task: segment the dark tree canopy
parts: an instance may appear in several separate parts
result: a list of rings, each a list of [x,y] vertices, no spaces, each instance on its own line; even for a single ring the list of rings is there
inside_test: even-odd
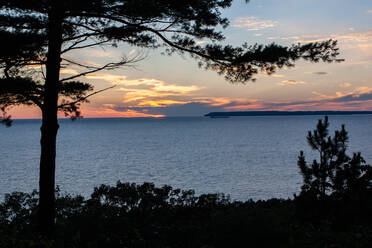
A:
[[[124,58],[119,61],[97,67],[66,59],[63,55],[74,50],[97,46],[115,45],[121,42],[144,48],[163,48],[167,54],[180,53],[188,53],[199,61],[199,65],[204,68],[214,70],[232,82],[244,82],[254,79],[254,75],[262,71],[269,74],[284,66],[294,66],[294,62],[301,58],[314,62],[322,61],[329,62],[335,61],[338,54],[337,42],[332,40],[288,47],[275,44],[263,45],[252,45],[244,44],[240,47],[224,46],[217,43],[225,38],[221,32],[214,30],[218,26],[225,28],[230,22],[221,15],[221,9],[230,7],[233,0],[200,0],[196,1],[182,0],[178,1],[168,0],[96,0],[90,1],[20,0],[5,1],[0,0],[0,37],[2,44],[0,51],[0,68],[4,69],[0,85],[0,105],[4,111],[10,106],[20,104],[33,104],[42,108],[43,76],[35,77],[35,67],[39,66],[39,71],[45,71],[50,40],[50,20],[61,22],[61,67],[78,66],[88,71],[60,80],[59,93],[64,102],[59,104],[59,110],[75,118],[80,116],[78,109],[79,99],[86,101],[85,95],[93,88],[86,84],[71,80],[90,73],[105,69],[112,69],[138,61],[139,58]],[[211,43],[199,46],[197,40],[208,39]],[[24,92],[23,84],[28,84]]]
[[[360,153],[354,153],[350,158],[346,153],[349,136],[343,124],[340,130],[336,130],[333,137],[329,136],[329,125],[328,118],[325,116],[324,121],[319,120],[316,129],[308,132],[307,139],[308,143],[311,148],[319,153],[319,161],[315,160],[310,164],[307,163],[303,152],[301,151],[298,161],[298,165],[304,180],[302,188],[302,193],[311,195],[317,199],[325,199],[328,195],[332,195],[338,198],[348,198],[348,200],[358,198],[363,195],[372,190],[372,167],[366,163]]]

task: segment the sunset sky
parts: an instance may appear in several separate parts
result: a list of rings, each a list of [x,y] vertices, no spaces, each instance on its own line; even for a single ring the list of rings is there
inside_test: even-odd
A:
[[[68,54],[64,57],[95,65],[118,60],[124,54],[131,56],[138,54],[146,55],[145,59],[137,63],[135,68],[127,67],[113,71],[104,71],[81,78],[80,80],[92,83],[97,90],[116,84],[116,87],[90,98],[90,104],[84,104],[82,108],[83,117],[150,117],[173,116],[200,116],[212,111],[279,110],[372,110],[372,0],[252,0],[247,4],[242,0],[235,0],[232,7],[222,12],[230,21],[230,26],[222,32],[227,36],[225,42],[237,46],[245,42],[251,44],[258,43],[267,44],[273,42],[284,45],[317,41],[333,38],[338,40],[341,56],[346,62],[330,64],[320,63],[316,64],[300,61],[295,68],[279,70],[276,74],[270,76],[259,74],[256,82],[248,82],[244,84],[231,84],[214,72],[199,69],[196,61],[187,56],[174,55],[170,57],[161,55],[162,50],[144,50],[124,45],[117,48],[87,49]],[[15,118],[36,118],[41,116],[37,109],[23,107],[13,109],[10,113]],[[60,77],[67,77],[77,73],[78,68],[64,68]]]

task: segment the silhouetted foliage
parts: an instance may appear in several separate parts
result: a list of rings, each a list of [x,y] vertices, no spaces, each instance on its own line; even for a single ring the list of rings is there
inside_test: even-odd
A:
[[[85,200],[83,197],[57,194],[56,205],[56,234],[53,240],[40,236],[34,232],[36,217],[38,197],[37,191],[31,194],[15,193],[6,196],[4,202],[0,204],[0,247],[8,248],[33,247],[69,247],[73,248],[124,247],[132,248],[143,247],[159,248],[164,247],[186,248],[193,247],[213,247],[217,248],[236,247],[258,247],[262,248],[283,247],[301,248],[348,247],[369,248],[372,243],[372,226],[371,217],[367,217],[368,221],[356,222],[349,226],[335,224],[333,219],[315,219],[305,222],[297,218],[295,209],[297,205],[295,200],[284,200],[274,199],[263,201],[232,202],[224,194],[207,194],[198,196],[191,190],[174,189],[170,186],[156,187],[150,183],[140,185],[118,182],[116,186],[102,185],[96,188],[89,199]]]
[[[313,160],[312,164],[308,165],[301,150],[298,161],[298,165],[303,176],[304,182],[302,189],[302,193],[309,193],[318,199],[324,199],[328,195],[332,195],[340,197],[347,197],[351,199],[372,190],[372,167],[365,162],[360,153],[355,153],[350,158],[346,153],[348,139],[348,134],[343,124],[340,130],[335,131],[334,136],[328,136],[329,130],[329,126],[328,117],[324,117],[324,121],[319,120],[316,128],[313,132],[309,131],[307,138],[308,143],[311,148],[319,153],[319,161]]]
[[[309,165],[306,161],[302,151],[297,162],[304,180],[301,193],[296,199],[296,211],[299,218],[308,222],[310,221],[320,227],[328,226],[328,228],[348,230],[356,224],[363,225],[372,221],[370,214],[372,202],[372,167],[365,162],[360,153],[354,153],[351,157],[346,154],[348,138],[348,134],[343,124],[340,130],[336,130],[333,137],[329,135],[329,125],[328,118],[325,116],[324,121],[319,120],[316,130],[308,133],[307,138],[308,143],[311,148],[319,153],[319,161],[315,160]]]

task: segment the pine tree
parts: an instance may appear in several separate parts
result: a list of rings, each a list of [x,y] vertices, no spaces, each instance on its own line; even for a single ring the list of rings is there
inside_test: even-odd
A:
[[[11,122],[7,112],[10,107],[17,105],[34,105],[40,108],[42,113],[41,141],[40,176],[39,186],[40,190],[39,217],[42,229],[48,236],[52,236],[55,216],[55,165],[57,132],[59,128],[57,114],[60,111],[73,118],[80,117],[79,104],[87,100],[89,96],[98,92],[91,93],[92,85],[75,80],[85,75],[103,70],[107,70],[137,62],[140,58],[127,58],[99,66],[94,66],[78,61],[67,59],[65,55],[75,50],[103,46],[115,46],[120,42],[148,49],[164,48],[167,54],[180,53],[189,54],[199,62],[200,66],[218,72],[231,82],[243,82],[254,79],[254,75],[261,71],[271,74],[278,68],[294,66],[294,62],[300,58],[313,62],[334,62],[338,53],[337,42],[332,40],[286,47],[275,44],[233,47],[229,45],[223,46],[218,43],[224,39],[223,34],[215,29],[219,27],[226,28],[229,20],[221,16],[221,9],[230,7],[232,0],[86,0],[0,0],[0,39],[2,43],[0,50],[0,67],[3,71],[0,81],[0,108],[4,114],[2,119],[8,126]],[[60,69],[71,65],[79,66],[84,72],[65,78],[60,78]],[[197,41],[203,39],[210,42],[201,46]],[[36,72],[35,67],[42,68]]]
[[[324,117],[324,121],[319,120],[316,128],[313,132],[309,131],[307,137],[307,141],[310,147],[319,153],[319,161],[313,160],[312,165],[307,164],[303,151],[301,151],[298,161],[298,166],[303,177],[304,183],[302,187],[302,194],[309,194],[317,199],[324,199],[331,194],[338,199],[354,199],[361,195],[371,191],[372,187],[372,167],[366,163],[360,153],[355,153],[350,158],[346,153],[348,139],[348,134],[343,124],[340,130],[335,131],[334,136],[328,136],[329,130],[329,126],[328,117]]]

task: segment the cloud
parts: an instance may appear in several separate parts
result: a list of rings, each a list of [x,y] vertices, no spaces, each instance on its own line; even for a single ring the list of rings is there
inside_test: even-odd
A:
[[[178,97],[185,97],[190,96],[203,88],[195,85],[181,85],[169,83],[161,80],[144,78],[130,80],[125,77],[127,76],[107,74],[93,74],[86,77],[92,79],[102,79],[118,86],[119,86],[116,90],[124,93],[122,103],[126,103],[129,106],[149,106],[156,107],[187,103],[183,100],[179,100]]]
[[[276,40],[281,38],[277,36],[275,37],[269,37],[266,39],[271,40]]]
[[[307,83],[303,81],[289,80],[284,80],[281,82],[277,84],[283,86],[288,85],[303,85]]]
[[[313,101],[324,102],[343,103],[356,102],[365,101],[372,101],[372,88],[365,86],[361,87],[358,87],[351,91],[343,93],[341,92],[336,92],[334,96],[331,95],[331,96],[323,94],[316,92],[312,93],[320,97],[320,99],[314,99]],[[351,86],[351,84],[346,83],[344,84],[347,88]]]
[[[368,86],[362,86],[364,87],[360,87],[356,88],[356,89],[354,93],[359,94],[367,94],[372,93],[372,88],[366,87]]]
[[[102,105],[104,107],[113,108],[117,106],[118,105],[114,104],[107,103]]]
[[[353,85],[350,83],[343,83],[338,86],[345,88],[350,87]]]
[[[175,116],[201,116],[209,112],[224,111],[232,111],[283,110],[354,110],[367,109],[372,107],[372,88],[364,86],[351,89],[352,84],[346,83],[338,86],[345,88],[329,96],[318,92],[313,92],[314,96],[310,98],[299,101],[278,101],[274,102],[265,100],[234,98],[218,97],[209,97],[201,96],[201,87],[194,85],[182,85],[149,78],[129,79],[125,76],[109,74],[94,74],[87,77],[93,79],[100,79],[118,85],[116,92],[122,95],[122,100],[117,100],[110,102],[104,102],[92,112],[85,116],[92,117],[152,117]],[[278,84],[285,86],[305,85],[307,82],[295,80],[283,80]],[[328,72],[308,72],[312,74],[324,75]],[[273,74],[280,78],[285,76],[278,74]]]
[[[327,75],[330,73],[326,72],[320,71],[318,72],[314,72],[311,74],[320,75]]]
[[[270,77],[279,78],[283,78],[284,76],[284,75],[276,73],[269,75]]]
[[[116,92],[123,92],[121,103],[116,104],[120,106],[111,106],[107,105],[104,107],[110,107],[114,110],[116,107],[123,108],[130,108],[132,109],[136,107],[143,109],[144,108],[164,108],[176,105],[184,105],[195,101],[195,93],[204,88],[194,85],[182,85],[166,82],[161,80],[145,78],[135,79],[128,80],[126,76],[109,74],[93,74],[87,76],[87,78],[104,80],[113,84],[117,85]]]
[[[300,38],[299,36],[290,36],[288,37],[282,37],[279,39],[284,40],[296,40]]]
[[[331,39],[337,40],[342,50],[349,49],[357,49],[361,50],[364,54],[372,56],[372,29],[364,32],[355,32],[343,33],[327,35],[318,35],[302,36],[294,42],[301,43],[320,42]]]
[[[371,10],[367,10],[367,13],[372,14],[372,8]]]
[[[138,106],[151,107],[166,107],[172,105],[180,105],[190,103],[187,101],[179,101],[173,100],[161,99],[159,100],[154,100],[142,101],[138,103]]]
[[[62,74],[75,75],[79,73],[77,70],[68,68],[63,68],[60,70],[60,74]]]
[[[185,98],[192,95],[192,93],[201,89],[201,87],[190,85],[192,86],[183,86],[171,84],[167,84],[162,81],[157,81],[152,84],[148,84],[147,85],[148,81],[144,81],[144,86],[150,87],[147,89],[141,89],[140,87],[134,88],[122,87],[117,90],[125,92],[124,93],[122,102],[128,104],[141,106],[148,105],[170,105],[179,103],[178,98],[181,97]]]
[[[370,110],[372,107],[372,88],[366,87],[358,87],[353,91],[345,93],[339,92],[332,96],[328,96],[317,92],[313,92],[313,94],[317,95],[317,98],[300,101],[284,102],[258,102],[263,107],[259,110],[287,110],[291,111],[306,110]]]
[[[365,87],[359,87],[354,90],[354,91],[347,93],[343,93],[337,92],[335,97],[329,97],[329,99],[322,100],[324,101],[345,103],[356,102],[372,101],[372,88],[367,87],[363,86]]]
[[[108,117],[112,117],[116,118],[120,117],[124,118],[145,117],[149,117],[156,118],[165,117],[165,115],[157,114],[149,114],[144,112],[138,111],[131,109],[123,109],[123,110],[102,106],[104,107],[92,110],[84,110],[84,116],[87,117],[93,118]]]
[[[317,92],[312,92],[316,97],[298,101],[280,101],[274,102],[262,100],[252,99],[212,97],[193,97],[182,100],[167,100],[161,99],[148,102],[143,101],[139,104],[131,106],[124,104],[105,104],[95,112],[95,116],[128,117],[152,117],[175,116],[201,116],[209,112],[232,111],[252,111],[277,110],[286,111],[313,110],[367,110],[372,108],[372,88],[363,86],[347,92],[337,92],[333,95],[328,95]]]
[[[115,107],[114,111],[126,113],[128,111],[132,111],[136,113],[144,113],[150,115],[161,116],[202,116],[210,112],[223,111],[223,107],[217,106],[211,106],[207,103],[201,102],[190,102],[185,104],[173,105],[165,107]]]
[[[209,105],[212,106],[221,106],[229,104],[232,102],[230,99],[222,98],[215,98],[213,99],[211,100],[213,101],[209,101]]]
[[[359,58],[363,57],[364,61],[366,59],[371,62],[372,56],[372,30],[368,30],[363,32],[355,32],[353,31],[345,33],[340,33],[325,35],[304,35],[293,41],[296,43],[303,43],[318,42],[322,42],[330,39],[337,40],[341,51],[350,50],[359,50],[360,53]],[[280,39],[280,37],[276,37],[276,39]],[[353,62],[355,64],[355,58]]]
[[[372,30],[368,30],[370,31],[362,32],[354,32],[343,34],[335,35],[336,39],[341,40],[347,41],[364,42],[370,42],[372,39]]]
[[[144,115],[159,116],[201,116],[207,113],[211,112],[231,110],[235,108],[241,109],[243,105],[251,105],[252,109],[256,100],[251,100],[236,98],[238,99],[233,99],[217,97],[218,98],[198,97],[194,97],[187,100],[182,101],[164,100],[155,100],[152,102],[145,105],[139,104],[135,106],[130,106],[123,104],[121,106],[115,105],[103,104],[105,111],[100,113],[115,113],[117,118],[119,114],[120,115],[127,115],[129,110],[134,112],[129,112],[130,113],[136,113],[137,116],[139,113],[143,113]],[[112,108],[112,111],[107,110]]]
[[[333,95],[330,96],[316,92],[312,93],[317,96],[316,98],[298,101],[284,102],[274,102],[250,99],[251,100],[243,100],[235,101],[232,98],[231,101],[228,105],[223,106],[225,111],[263,110],[290,110],[288,111],[302,110],[368,110],[372,108],[372,88],[364,86],[362,87],[358,87],[351,91],[343,93],[344,92],[337,92]]]
[[[86,78],[91,79],[101,79],[109,82],[113,84],[118,84],[123,81],[126,80],[126,76],[121,75],[105,74],[104,73],[100,74],[96,73],[98,74],[89,74],[85,76]]]
[[[154,79],[140,78],[141,79],[128,80],[125,76],[121,75],[103,74],[93,74],[86,77],[92,79],[102,79],[116,85],[123,86],[117,90],[124,91],[133,91],[138,88],[142,89],[147,88],[159,92],[167,92],[177,94],[185,94],[202,89],[201,87],[193,85],[187,86],[172,84],[167,83],[161,80]]]
[[[234,20],[233,26],[239,28],[246,28],[250,31],[256,31],[274,27],[279,23],[277,21],[267,20],[259,20],[257,17],[253,16],[247,16],[245,17],[239,17]]]
[[[86,60],[88,61],[83,61],[82,64],[90,66],[98,67],[101,66],[100,64],[93,61]]]

